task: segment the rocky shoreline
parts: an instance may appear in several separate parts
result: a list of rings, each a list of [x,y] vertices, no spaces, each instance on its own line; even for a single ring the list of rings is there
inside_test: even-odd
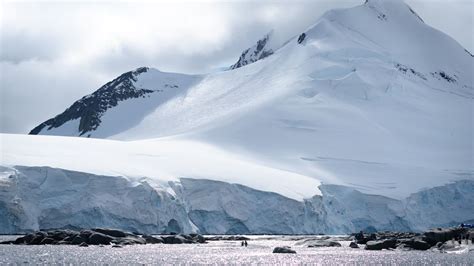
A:
[[[401,232],[389,232],[389,231],[366,234],[362,232],[357,233],[347,236],[298,236],[287,238],[289,240],[298,241],[294,244],[310,248],[333,247],[341,247],[340,241],[351,241],[349,248],[363,248],[366,250],[401,250],[405,251],[412,250],[429,250],[448,251],[457,248],[462,244],[466,244],[471,243],[474,238],[474,228],[468,228],[456,227],[454,228],[438,228],[427,231],[423,233]],[[0,242],[0,244],[27,245],[77,245],[83,247],[91,245],[112,245],[112,247],[121,247],[125,245],[146,244],[204,244],[210,241],[238,241],[251,240],[248,237],[239,235],[229,235],[205,236],[198,234],[176,234],[156,236],[128,232],[115,229],[97,228],[82,230],[75,230],[63,229],[39,231],[27,234],[14,240]],[[295,253],[289,246],[283,247],[276,247],[273,253]]]
[[[461,245],[462,243],[466,244],[471,243],[474,236],[474,228],[466,228],[456,227],[454,228],[440,228],[432,229],[423,233],[397,232],[379,232],[368,235],[366,235],[361,232],[353,235],[355,240],[352,245],[355,249],[360,244],[365,244],[365,249],[368,250],[396,249],[403,250],[422,250],[437,249],[441,251],[451,249],[457,244]]]
[[[29,245],[77,245],[81,246],[96,245],[113,245],[117,247],[125,245],[144,244],[189,244],[206,243],[206,239],[202,235],[196,234],[178,234],[158,236],[144,235],[137,233],[132,233],[114,229],[94,228],[95,229],[76,231],[78,230],[63,230],[63,229],[43,231],[39,231],[25,235],[14,240],[0,242],[0,244]]]

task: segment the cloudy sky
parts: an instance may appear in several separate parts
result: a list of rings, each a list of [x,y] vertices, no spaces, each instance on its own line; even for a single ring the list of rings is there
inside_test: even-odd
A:
[[[0,1],[0,132],[17,133],[26,133],[39,123],[61,112],[80,97],[92,92],[105,83],[122,73],[141,66],[153,66],[163,71],[193,73],[203,73],[234,63],[242,51],[273,28],[278,39],[285,40],[309,27],[323,12],[333,8],[348,7],[360,4],[364,0],[261,1],[220,1],[216,0],[186,1],[80,1]],[[429,24],[449,34],[470,51],[474,52],[473,21],[474,0],[405,0]]]

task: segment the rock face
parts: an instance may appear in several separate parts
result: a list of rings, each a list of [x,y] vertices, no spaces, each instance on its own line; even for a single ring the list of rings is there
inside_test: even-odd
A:
[[[292,250],[291,247],[285,246],[283,247],[276,247],[274,248],[272,253],[283,253],[296,254],[296,251]]]
[[[107,83],[92,94],[84,97],[76,102],[64,112],[53,118],[48,120],[31,130],[30,134],[37,135],[45,128],[51,129],[59,127],[69,121],[80,119],[78,131],[81,136],[96,129],[101,123],[100,117],[110,108],[116,106],[118,102],[133,98],[137,98],[153,92],[153,90],[137,88],[134,83],[139,75],[148,71],[148,68],[144,67],[123,74],[112,81]]]
[[[243,52],[242,53],[240,57],[236,63],[230,67],[230,69],[234,69],[239,68],[248,64],[250,64],[267,57],[273,54],[274,52],[271,47],[270,49],[269,46],[269,42],[272,35],[272,32],[270,32],[261,39],[253,46],[247,49]]]
[[[365,249],[368,250],[377,250],[388,249],[392,249],[396,248],[397,240],[395,239],[387,239],[385,240],[377,240],[367,241]]]
[[[200,76],[172,73],[167,73],[145,67],[141,67],[131,71],[124,73],[115,79],[107,83],[91,94],[83,97],[75,102],[62,113],[42,123],[31,130],[29,134],[34,135],[62,135],[91,137],[108,137],[125,129],[132,127],[137,123],[149,112],[167,100],[178,94],[182,90],[190,86]],[[104,119],[108,122],[105,126],[104,132],[98,133],[96,131],[103,127]],[[127,107],[133,101],[135,106]]]

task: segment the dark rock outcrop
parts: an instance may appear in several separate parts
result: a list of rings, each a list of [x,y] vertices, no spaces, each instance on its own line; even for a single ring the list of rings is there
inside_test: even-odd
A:
[[[326,247],[341,247],[341,245],[340,243],[335,241],[321,240],[317,240],[315,241],[311,241],[307,243],[307,247],[311,248]]]
[[[230,67],[230,69],[234,69],[242,67],[248,64],[250,64],[267,57],[273,54],[274,53],[272,49],[268,47],[268,44],[272,34],[272,32],[270,32],[261,39],[253,46],[243,51],[241,55],[236,63]]]
[[[142,235],[142,238],[144,238],[147,244],[157,244],[164,243],[164,241],[161,237],[157,238],[149,235]]]
[[[114,237],[125,237],[128,235],[124,232],[119,230],[113,229],[106,229],[100,228],[96,228],[91,230],[99,233],[103,233],[102,234]]]
[[[349,247],[354,248],[359,248],[359,247],[355,242],[351,242],[349,245]]]
[[[449,240],[455,239],[459,239],[468,232],[468,229],[464,228],[436,228],[438,229],[433,229],[428,231],[423,234],[422,239],[426,242],[430,244],[432,246],[436,245],[436,243],[441,242],[445,242]]]
[[[87,245],[106,245],[113,244],[119,246],[141,244],[187,244],[206,243],[206,239],[201,235],[197,234],[187,235],[186,234],[172,235],[161,237],[155,237],[148,235],[142,235],[134,234],[114,229],[99,229],[95,229],[78,231],[70,230],[62,230],[40,231],[25,235],[14,240],[0,242],[0,244],[12,244],[43,245],[47,244],[70,245],[78,245],[82,246]]]
[[[205,240],[210,241],[223,241],[221,240],[230,241],[241,241],[250,240],[248,237],[236,235],[229,236],[221,235],[222,236],[217,236],[205,237]]]
[[[386,239],[384,240],[377,240],[367,241],[365,249],[368,250],[377,250],[388,249],[392,249],[396,248],[397,240],[395,239]]]
[[[91,234],[88,238],[87,243],[93,245],[99,245],[101,244],[106,245],[110,244],[112,240],[114,240],[115,239],[110,236],[101,233],[97,233],[99,232]]]
[[[127,72],[121,75],[117,78],[109,82],[90,95],[85,96],[79,100],[75,102],[67,109],[62,113],[53,118],[42,123],[30,131],[30,135],[37,135],[44,129],[50,129],[57,128],[70,121],[80,119],[79,123],[78,132],[79,136],[95,130],[101,123],[101,117],[108,109],[117,106],[118,102],[133,98],[137,98],[156,91],[134,87],[134,82],[137,81],[137,76],[148,71],[147,67],[142,67],[133,71]]]
[[[292,250],[291,247],[285,246],[281,247],[276,247],[274,248],[272,253],[281,253],[296,254],[296,251]]]
[[[297,44],[300,44],[305,40],[306,36],[305,32],[304,34],[303,32],[298,38],[297,42],[299,43]]]

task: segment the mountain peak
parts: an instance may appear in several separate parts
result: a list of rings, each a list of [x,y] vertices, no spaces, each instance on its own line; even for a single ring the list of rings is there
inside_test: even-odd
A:
[[[269,31],[262,39],[258,40],[256,44],[242,52],[242,53],[238,60],[235,64],[230,67],[230,69],[235,69],[255,62],[268,56],[273,55],[274,51],[269,44],[273,34],[273,30]]]
[[[366,0],[364,4],[366,6],[370,8],[379,13],[378,17],[380,18],[378,19],[386,20],[389,13],[394,14],[394,13],[401,14],[402,14],[408,11],[413,15],[415,15],[420,21],[424,22],[422,18],[407,4],[402,0]]]

